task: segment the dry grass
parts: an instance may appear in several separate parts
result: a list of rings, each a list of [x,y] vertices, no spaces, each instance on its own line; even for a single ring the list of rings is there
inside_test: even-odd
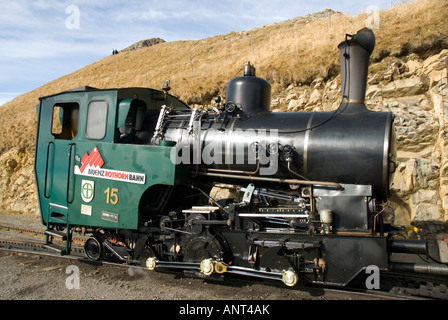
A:
[[[180,41],[164,43],[130,52],[125,52],[105,58],[20,96],[0,108],[0,154],[14,146],[20,146],[32,152],[34,148],[36,121],[35,107],[38,102],[38,97],[85,85],[101,88],[145,86],[145,73],[147,73],[149,87],[160,88],[164,80],[171,79],[171,93],[190,103],[208,102],[211,97],[218,93],[224,97],[226,82],[238,74],[244,61],[249,60],[255,64],[257,75],[270,81],[274,95],[292,83],[309,83],[318,76],[328,80],[339,74],[339,53],[336,46],[345,38],[345,33],[354,33],[366,25],[367,14],[361,14],[355,17],[348,17],[342,14],[333,14],[331,21],[331,30],[328,26],[328,17],[305,22],[300,19],[294,19],[238,33],[234,32],[197,41]],[[371,60],[378,62],[389,56],[404,56],[413,51],[423,58],[428,55],[439,51],[443,47],[448,48],[448,4],[446,0],[421,0],[397,6],[380,12],[380,29],[375,30],[377,45]],[[254,47],[254,53],[249,42],[252,36]],[[190,56],[193,66],[193,73],[190,66]]]

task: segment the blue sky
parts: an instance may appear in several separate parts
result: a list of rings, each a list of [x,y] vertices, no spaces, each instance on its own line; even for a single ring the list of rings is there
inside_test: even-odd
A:
[[[372,0],[368,1],[340,0],[303,1],[299,0],[222,0],[218,1],[196,0],[189,1],[169,0],[131,0],[127,1],[109,0],[16,0],[12,1],[0,0],[0,105],[22,94],[111,54],[113,48],[120,50],[140,40],[156,37],[169,41],[182,40],[197,40],[234,31],[242,31],[320,11],[327,8],[353,15],[360,13],[369,6],[375,6],[381,9],[389,7],[392,0]]]

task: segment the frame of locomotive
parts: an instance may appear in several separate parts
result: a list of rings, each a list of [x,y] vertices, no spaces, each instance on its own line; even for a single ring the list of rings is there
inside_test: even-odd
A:
[[[42,222],[47,228],[46,245],[65,254],[70,254],[72,232],[78,231],[92,234],[85,244],[86,256],[95,260],[110,258],[145,265],[151,270],[159,268],[179,269],[189,273],[210,276],[234,274],[281,280],[290,287],[299,282],[344,286],[371,264],[382,270],[388,269],[390,252],[425,252],[425,244],[390,239],[382,220],[383,202],[387,197],[394,152],[393,117],[391,113],[369,111],[364,104],[368,59],[373,48],[371,31],[364,30],[340,45],[343,77],[343,102],[337,111],[322,113],[270,113],[270,85],[264,80],[255,76],[255,70],[249,63],[245,64],[244,76],[229,81],[225,104],[218,100],[211,109],[191,109],[184,103],[168,93],[168,87],[161,90],[142,88],[99,89],[83,87],[40,98],[37,113],[38,120],[35,161],[35,172]],[[198,161],[173,161],[173,155],[190,151],[193,160],[209,144],[217,141],[225,143],[245,143],[241,149],[232,149],[235,157],[242,156],[243,163],[234,164],[225,162],[208,164]],[[260,174],[260,170],[268,166],[259,159],[273,155],[278,165],[276,172],[269,176]],[[247,135],[248,130],[278,130],[278,136],[261,138]],[[52,242],[53,237],[60,237],[67,242],[65,248],[57,248]],[[213,156],[225,158],[225,152]],[[248,163],[250,154],[256,160]]]

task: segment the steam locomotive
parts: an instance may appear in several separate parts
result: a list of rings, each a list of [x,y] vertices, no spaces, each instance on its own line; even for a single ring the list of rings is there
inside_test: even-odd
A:
[[[341,63],[342,102],[334,112],[286,113],[270,111],[271,86],[267,81],[256,76],[253,64],[245,63],[242,76],[230,80],[227,86],[225,103],[218,96],[210,109],[192,108],[168,93],[169,81],[160,90],[140,88],[101,89],[83,87],[40,98],[37,108],[38,120],[35,160],[35,172],[42,222],[46,227],[46,246],[63,254],[70,254],[73,232],[90,234],[84,245],[86,256],[92,260],[113,259],[154,269],[178,270],[206,277],[222,277],[233,274],[282,281],[288,286],[304,283],[344,286],[372,265],[381,270],[391,270],[390,254],[396,252],[427,253],[426,241],[392,239],[382,217],[395,165],[395,147],[394,116],[389,112],[372,112],[364,105],[369,59],[375,45],[374,32],[366,28],[346,37],[339,46]],[[65,240],[65,247],[58,247],[53,238]]]

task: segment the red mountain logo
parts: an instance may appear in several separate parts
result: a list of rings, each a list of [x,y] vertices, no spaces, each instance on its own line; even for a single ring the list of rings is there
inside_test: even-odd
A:
[[[131,183],[141,184],[145,184],[146,178],[145,174],[143,173],[130,172],[112,169],[102,168],[104,162],[100,153],[96,145],[90,153],[91,154],[85,153],[80,162],[81,167],[74,165],[74,174],[88,177],[104,179],[126,182]],[[82,180],[84,185],[84,183],[86,180]]]
[[[104,162],[97,147],[95,146],[90,154],[86,153],[85,154],[81,160],[82,165],[79,172],[83,173],[83,172],[88,166],[93,167],[101,168],[103,166]]]

